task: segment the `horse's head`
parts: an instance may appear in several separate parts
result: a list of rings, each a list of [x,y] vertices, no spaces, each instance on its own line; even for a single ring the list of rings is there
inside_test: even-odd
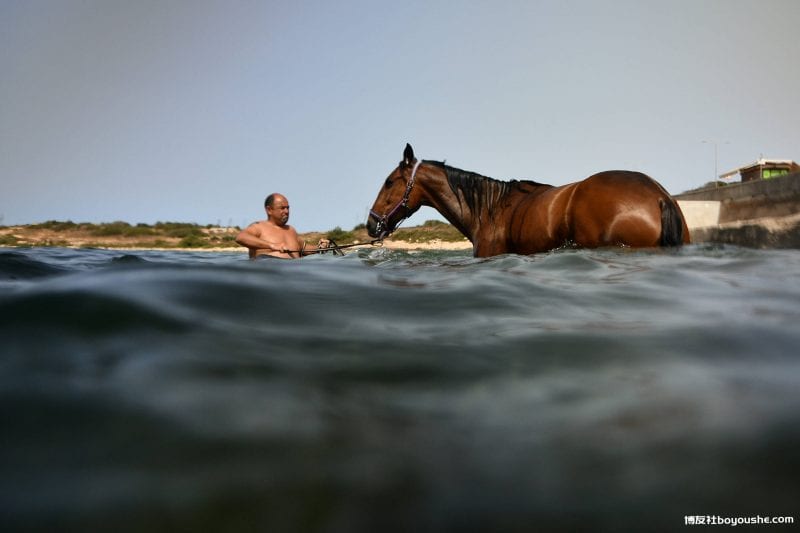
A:
[[[415,158],[411,145],[407,144],[403,155],[403,159],[398,166],[386,179],[370,211],[366,226],[370,236],[381,239],[392,233],[403,220],[409,217],[418,210],[421,204],[418,199],[412,197],[417,170],[421,162]]]

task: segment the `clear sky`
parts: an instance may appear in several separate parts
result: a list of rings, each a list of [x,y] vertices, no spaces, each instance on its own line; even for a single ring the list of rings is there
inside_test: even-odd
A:
[[[419,158],[434,159],[500,179],[523,178],[563,185],[602,170],[620,168],[644,171],[675,194],[711,181],[716,169],[719,174],[762,157],[800,160],[800,0],[567,0],[405,1],[0,0],[0,223],[7,225],[57,220],[145,223],[168,221],[242,225],[264,217],[263,198],[270,192],[283,192],[292,203],[292,223],[300,231],[350,229],[364,220],[383,180],[401,158],[406,141],[412,143]],[[422,223],[436,214],[426,208],[408,223]]]

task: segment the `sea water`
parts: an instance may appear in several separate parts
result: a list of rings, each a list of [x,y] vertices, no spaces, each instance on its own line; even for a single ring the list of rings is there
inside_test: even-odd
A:
[[[466,252],[404,252],[367,248],[343,257],[315,256],[298,261],[245,260],[245,254],[47,249],[0,249],[0,409],[1,431],[0,519],[4,530],[229,531],[425,531],[675,530],[694,516],[796,516],[800,492],[800,251],[689,246],[671,251],[565,250],[547,254],[474,259]]]

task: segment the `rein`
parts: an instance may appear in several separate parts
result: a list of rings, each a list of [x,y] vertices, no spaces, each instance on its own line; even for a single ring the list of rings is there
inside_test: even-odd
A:
[[[381,240],[387,235],[396,229],[402,222],[408,218],[409,214],[408,202],[412,188],[413,188],[417,171],[422,161],[418,159],[413,168],[411,176],[406,186],[406,189],[402,198],[392,209],[383,215],[380,215],[370,208],[369,215],[377,220],[376,227],[376,231],[380,237],[376,240]],[[406,210],[406,214],[395,226],[392,230],[386,230],[388,221],[395,213],[401,207]]]
[[[331,251],[336,255],[346,255],[340,250],[362,246],[382,246],[382,239],[375,239],[366,243],[356,243],[344,245],[338,245],[333,239],[329,240],[330,244],[328,248],[319,249],[305,252],[307,254],[318,253],[322,254]]]
[[[312,250],[307,250],[303,249],[299,250],[278,250],[284,253],[290,253],[288,254],[297,253],[302,255],[321,254],[329,252],[333,252],[334,255],[346,255],[340,250],[362,246],[376,246],[380,247],[382,244],[382,239],[375,239],[371,241],[363,243],[356,243],[344,245],[337,245],[334,240],[330,240],[331,245],[327,248]]]

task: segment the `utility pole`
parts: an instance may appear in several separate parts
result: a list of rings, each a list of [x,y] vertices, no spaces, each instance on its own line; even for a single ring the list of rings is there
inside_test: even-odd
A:
[[[719,175],[718,170],[718,142],[713,140],[703,140],[702,143],[705,144],[712,144],[714,149],[714,175],[712,181],[716,184],[718,180]],[[730,141],[723,141],[722,145],[723,144],[730,144]]]

